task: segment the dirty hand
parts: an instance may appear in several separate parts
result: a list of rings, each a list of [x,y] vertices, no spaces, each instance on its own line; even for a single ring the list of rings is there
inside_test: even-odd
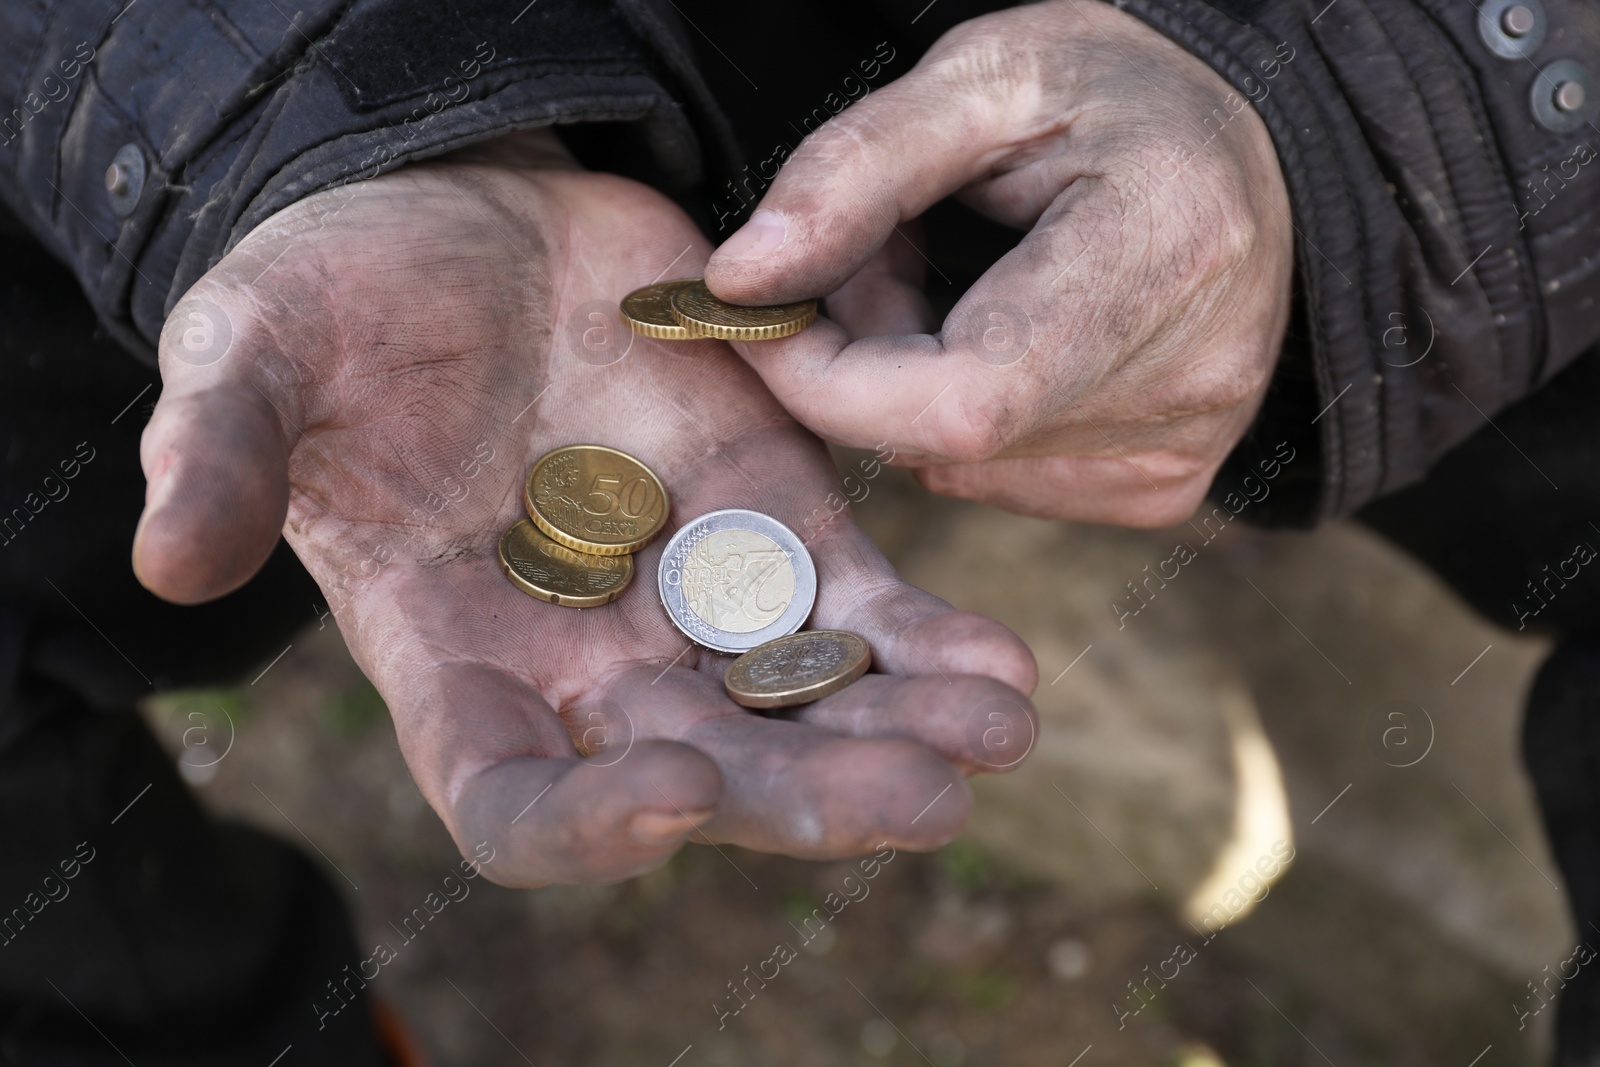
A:
[[[243,584],[266,559],[281,531],[324,591],[353,654],[390,706],[402,751],[421,789],[467,855],[490,843],[489,877],[513,885],[617,880],[660,865],[691,836],[806,857],[848,856],[880,846],[933,848],[955,835],[971,803],[962,774],[1014,764],[1033,729],[1031,654],[1007,629],[905,584],[845,515],[826,524],[811,543],[820,581],[812,626],[853,629],[869,639],[880,672],[784,720],[756,716],[729,701],[720,682],[726,660],[696,649],[668,623],[653,580],[666,535],[636,557],[639,576],[614,604],[581,611],[540,602],[515,589],[500,572],[495,544],[522,511],[522,481],[535,458],[561,444],[601,442],[638,456],[658,473],[672,494],[668,530],[703,512],[735,506],[763,510],[797,529],[838,484],[822,444],[790,419],[726,345],[657,343],[623,334],[594,351],[590,302],[609,304],[670,267],[687,274],[703,263],[710,247],[671,202],[630,181],[579,171],[547,135],[520,138],[316,195],[265,221],[176,304],[160,342],[164,392],[141,444],[148,499],[134,545],[135,570],[150,590],[179,603],[210,599]],[[574,737],[598,754],[581,758]]]
[[[786,162],[749,222],[710,257],[705,279],[718,297],[740,303],[774,303],[828,293],[829,321],[791,339],[737,346],[782,404],[804,424],[831,441],[860,446],[887,440],[930,489],[1036,515],[1139,526],[1171,525],[1190,515],[1260,406],[1290,313],[1293,232],[1285,188],[1271,140],[1256,112],[1213,71],[1145,24],[1108,4],[1052,0],[970,20],[944,36],[909,74],[862,99],[813,133]],[[938,332],[922,290],[926,267],[913,220],[950,193],[992,219],[1029,231],[957,304]],[[1262,100],[1294,51],[1286,45],[1262,63],[1249,96]]]

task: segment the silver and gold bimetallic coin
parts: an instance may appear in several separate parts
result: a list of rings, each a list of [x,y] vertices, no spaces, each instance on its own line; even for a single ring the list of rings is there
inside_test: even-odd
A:
[[[618,450],[596,445],[573,445],[551,451],[534,464],[525,486],[525,504],[529,517],[549,538],[578,552],[599,555],[623,555],[644,548],[660,533],[669,512],[669,498],[659,478],[642,462]]]
[[[695,280],[673,291],[670,297],[670,310],[676,321],[697,336],[728,340],[751,341],[776,339],[799,333],[813,323],[818,315],[816,299],[771,306],[743,306],[730,304],[715,297],[702,280]]]
[[[816,597],[817,579],[814,563],[800,538],[784,524],[759,512],[734,509],[708,513],[688,522],[671,537],[662,554],[658,574],[659,595],[670,619],[688,638],[705,647],[728,653],[744,653],[769,641],[795,633],[809,616]]]
[[[725,676],[726,691],[737,704],[754,709],[782,708],[808,703],[841,691],[863,675],[871,665],[871,652],[866,640],[854,633],[837,630],[804,631],[768,642],[734,659]]]
[[[601,556],[576,552],[548,538],[527,519],[520,519],[508,529],[499,541],[499,555],[503,571],[514,585],[529,595],[556,605],[570,607],[591,607],[606,604],[620,596],[631,582],[635,569],[631,555]]]

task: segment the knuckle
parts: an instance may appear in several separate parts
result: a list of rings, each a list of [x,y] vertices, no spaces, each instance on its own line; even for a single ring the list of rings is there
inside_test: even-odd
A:
[[[1167,418],[1227,411],[1253,405],[1269,379],[1262,361],[1252,355],[1242,353],[1202,367],[1172,383],[1166,406]]]
[[[1252,213],[1248,211],[1225,207],[1219,214],[1219,228],[1217,258],[1220,263],[1231,270],[1254,263],[1260,244],[1260,230]]]
[[[895,102],[889,99],[880,103],[869,98],[833,116],[806,135],[782,169],[773,188],[786,196],[824,208],[842,193],[882,200],[890,187],[896,161],[885,149],[894,142],[888,134],[897,123]],[[879,93],[899,96],[892,85]],[[873,206],[883,208],[893,201],[893,196]],[[850,183],[865,183],[862,188],[853,188]]]
[[[810,239],[825,248],[848,247],[882,238],[877,235],[901,215],[899,161],[884,148],[893,140],[880,128],[874,111],[862,103],[836,116],[809,134],[785,164],[762,205],[805,220]]]
[[[834,116],[808,134],[798,147],[785,170],[789,172],[805,168],[830,169],[836,167],[857,165],[870,153],[873,143],[871,109],[856,107]]]
[[[1177,218],[1167,228],[1155,264],[1159,277],[1152,280],[1162,284],[1179,283],[1190,292],[1207,290],[1220,279],[1231,277],[1254,262],[1259,243],[1258,229],[1249,213],[1235,208],[1216,195],[1197,194],[1187,198]]]
[[[941,39],[930,52],[925,69],[938,77],[942,87],[969,99],[1008,102],[1022,87],[1037,83],[1041,75],[1039,55],[1030,49],[1019,49],[1016,31],[1003,20],[991,17],[976,19]]]
[[[1130,503],[1125,514],[1117,519],[1118,523],[1139,528],[1162,528],[1180,524],[1194,515],[1204,499],[1210,484],[1209,476],[1189,476],[1176,484],[1149,491]]]
[[[1269,380],[1268,373],[1252,373],[1249,368],[1260,365],[1260,360],[1253,360],[1241,365],[1232,365],[1225,372],[1215,375],[1208,384],[1208,394],[1211,400],[1213,410],[1230,410],[1254,404]]]
[[[1195,505],[1208,487],[1211,476],[1219,461],[1200,451],[1171,449],[1148,454],[1141,465],[1154,483],[1163,490],[1195,493]]]
[[[1007,426],[1010,420],[986,404],[959,404],[955,421],[943,429],[942,451],[947,458],[958,463],[976,463],[995,458],[1010,444]]]

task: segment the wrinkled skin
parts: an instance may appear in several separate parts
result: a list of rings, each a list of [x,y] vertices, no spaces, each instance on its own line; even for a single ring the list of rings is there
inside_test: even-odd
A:
[[[790,339],[740,349],[788,411],[827,439],[857,446],[888,439],[929,488],[1035,515],[1138,526],[1169,525],[1190,516],[1260,406],[1283,337],[1290,305],[1294,237],[1285,187],[1269,135],[1250,104],[1205,65],[1139,21],[1107,4],[1054,0],[975,19],[949,32],[910,73],[859,101],[813,133],[787,162],[750,221],[712,256],[705,277],[717,296],[741,303],[773,303],[826,293],[833,320]],[[1029,232],[962,297],[938,333],[922,289],[927,264],[915,244],[917,216],[951,193],[985,215]],[[1287,45],[1263,61],[1249,96],[1262,100],[1294,52]]]
[[[519,137],[308,198],[259,226],[177,304],[160,341],[164,391],[142,443],[148,502],[134,544],[135,571],[150,589],[175,602],[199,602],[239,586],[264,562],[281,531],[323,589],[354,656],[388,703],[410,771],[466,855],[487,841],[495,851],[487,876],[511,885],[618,880],[660,865],[690,837],[807,857],[839,857],[879,847],[932,848],[954,836],[971,804],[963,774],[1012,766],[1033,736],[1035,667],[1027,648],[1005,628],[904,584],[844,513],[820,529],[811,544],[821,587],[811,626],[849,628],[868,637],[881,673],[785,718],[760,718],[731,703],[721,685],[727,659],[697,650],[668,623],[656,593],[655,573],[665,535],[636,557],[637,579],[613,605],[581,611],[545,604],[515,589],[498,570],[496,540],[522,512],[521,486],[532,461],[553,447],[604,442],[642,458],[670,488],[669,530],[708,510],[748,506],[799,528],[838,485],[822,444],[788,417],[734,352],[719,343],[664,344],[601,328],[583,345],[590,301],[609,302],[657,277],[695,274],[710,247],[675,206],[641,185],[577,170],[546,134]]]

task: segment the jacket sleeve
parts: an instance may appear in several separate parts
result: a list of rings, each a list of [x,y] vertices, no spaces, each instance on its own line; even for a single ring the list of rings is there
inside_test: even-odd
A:
[[[0,6],[0,197],[13,215],[74,271],[105,326],[127,346],[149,358],[166,313],[187,288],[263,218],[314,192],[520,128],[556,124],[613,123],[614,136],[588,139],[639,174],[669,188],[694,184],[706,165],[704,131],[716,142],[723,127],[669,16],[649,0],[117,0],[8,0]]]
[[[1262,415],[1218,483],[1282,440],[1299,441],[1312,455],[1269,520],[1302,524],[1345,513],[1421,478],[1440,456],[1482,427],[1497,411],[1544,383],[1600,338],[1600,128],[1600,6],[1583,0],[1115,0],[1212,66],[1257,108],[1275,141],[1293,207],[1298,246],[1295,320]]]

